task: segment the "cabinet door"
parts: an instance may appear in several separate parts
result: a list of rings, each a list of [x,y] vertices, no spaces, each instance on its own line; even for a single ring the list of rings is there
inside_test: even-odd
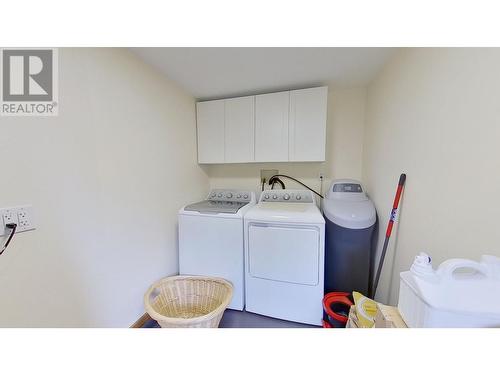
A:
[[[254,162],[254,136],[255,130],[254,107],[255,96],[251,96],[225,100],[225,163],[231,163]]]
[[[224,100],[201,102],[197,103],[197,128],[198,150],[198,163],[224,163],[224,130],[225,126],[224,121]]]
[[[289,106],[289,91],[270,94],[257,95],[255,101],[255,161],[266,162],[288,161],[288,128]]]
[[[290,91],[290,111],[289,134],[289,151],[290,161],[325,161],[326,132],[327,110],[327,87],[316,88]]]

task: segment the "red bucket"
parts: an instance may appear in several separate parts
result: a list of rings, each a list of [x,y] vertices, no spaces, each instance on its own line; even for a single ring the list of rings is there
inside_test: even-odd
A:
[[[323,299],[324,316],[323,323],[323,328],[345,328],[348,318],[350,308],[353,304],[352,298],[350,293],[342,292],[332,292],[325,295]]]

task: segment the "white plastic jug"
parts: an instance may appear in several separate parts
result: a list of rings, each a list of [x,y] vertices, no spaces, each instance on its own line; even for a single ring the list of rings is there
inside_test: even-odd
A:
[[[466,259],[450,259],[442,263],[435,271],[432,266],[431,259],[426,253],[421,253],[416,258],[409,271],[400,273],[400,287],[398,307],[402,317],[409,327],[500,327],[500,257],[488,255],[482,255],[480,262]]]

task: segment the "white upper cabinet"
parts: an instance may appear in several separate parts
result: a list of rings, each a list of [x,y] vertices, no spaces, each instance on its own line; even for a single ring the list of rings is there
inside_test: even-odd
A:
[[[254,112],[255,114],[255,96],[235,98],[225,100],[225,163],[241,163],[254,161],[254,145],[255,123]]]
[[[289,141],[289,161],[325,161],[325,155],[326,133],[327,109],[327,87],[320,87],[308,89],[290,91]]]
[[[225,123],[225,109],[224,100],[216,100],[197,103],[197,128],[198,150],[198,163],[224,163]]]
[[[325,161],[327,107],[327,86],[308,89],[287,91],[260,95],[201,102],[197,103],[198,162],[204,164],[263,162],[312,161]]]
[[[261,95],[257,95],[255,101],[255,162],[273,162],[288,161],[288,136],[289,104],[290,95],[288,91],[282,92]]]

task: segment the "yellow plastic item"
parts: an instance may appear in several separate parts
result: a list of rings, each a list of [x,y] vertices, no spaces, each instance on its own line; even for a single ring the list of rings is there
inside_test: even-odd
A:
[[[375,322],[375,317],[377,313],[377,303],[373,300],[365,296],[358,292],[354,291],[353,296],[355,304],[356,312],[360,328],[372,328]]]

